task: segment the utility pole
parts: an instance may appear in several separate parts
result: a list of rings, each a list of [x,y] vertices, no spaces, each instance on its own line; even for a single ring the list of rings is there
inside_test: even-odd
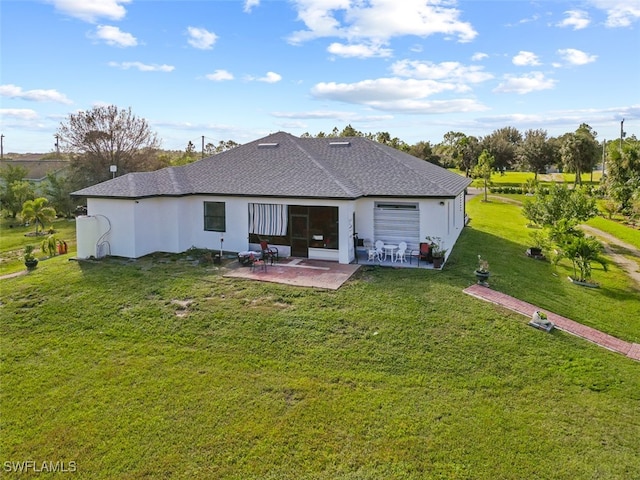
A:
[[[56,142],[55,144],[57,157],[59,160],[60,155],[59,148],[59,135],[58,134],[54,135]]]
[[[4,135],[2,134],[0,134],[0,160],[4,159],[3,158],[3,143]]]
[[[622,158],[623,144],[623,139],[626,135],[626,134],[623,129],[624,119],[624,117],[621,122],[620,131],[620,154]]]
[[[203,134],[202,139],[201,154],[201,158],[205,158],[204,157],[205,136]]]
[[[601,182],[605,175],[606,157],[606,139],[603,140],[602,159],[602,173]]]

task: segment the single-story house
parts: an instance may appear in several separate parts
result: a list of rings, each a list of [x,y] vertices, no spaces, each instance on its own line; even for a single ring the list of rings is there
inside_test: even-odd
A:
[[[259,241],[265,239],[279,250],[280,256],[290,256],[350,263],[355,260],[356,238],[396,243],[405,241],[414,249],[428,236],[440,237],[450,253],[465,224],[465,191],[471,180],[413,156],[363,137],[334,138],[299,138],[285,132],[279,132],[187,165],[165,168],[154,172],[132,173],[74,192],[74,196],[87,198],[87,216],[77,217],[78,258],[109,255],[136,258],[155,252],[181,253],[192,247],[235,252],[258,249]]]

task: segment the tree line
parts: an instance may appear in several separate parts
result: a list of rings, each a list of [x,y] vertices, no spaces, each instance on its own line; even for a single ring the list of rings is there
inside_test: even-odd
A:
[[[523,133],[513,127],[500,128],[484,137],[471,136],[459,131],[447,132],[440,143],[434,144],[428,141],[420,141],[412,145],[392,136],[388,132],[364,133],[348,125],[340,131],[336,126],[331,132],[305,133],[301,137],[364,137],[405,152],[429,162],[448,168],[458,168],[468,176],[485,178],[494,171],[515,170],[533,172],[536,177],[553,165],[565,171],[576,173],[576,182],[581,183],[581,173],[590,172],[604,159],[607,169],[603,182],[607,193],[623,212],[628,210],[640,191],[640,143],[633,135],[622,142],[610,141],[604,145],[596,140],[597,134],[589,125],[582,123],[576,130],[557,137],[550,137],[544,129],[527,130]],[[70,161],[65,175],[49,175],[39,193],[45,195],[59,213],[70,213],[73,209],[70,192],[108,180],[114,175],[110,167],[115,166],[118,176],[132,172],[151,171],[170,166],[183,165],[239,146],[234,140],[222,141],[215,145],[209,142],[199,154],[190,140],[184,151],[167,151],[160,148],[160,141],[145,119],[137,117],[130,109],[122,109],[112,106],[96,106],[90,110],[74,113],[61,123],[57,133],[64,157]],[[21,209],[22,203],[38,194],[33,185],[25,181],[26,170],[9,165],[0,170],[0,199],[3,209],[14,217]]]

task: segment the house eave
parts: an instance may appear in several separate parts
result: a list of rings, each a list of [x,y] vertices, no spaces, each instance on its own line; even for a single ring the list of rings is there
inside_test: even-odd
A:
[[[139,196],[88,195],[79,195],[71,193],[72,198],[88,198],[132,201],[156,198],[180,198],[197,196],[208,197],[259,198],[288,199],[304,199],[321,200],[344,201],[353,201],[366,198],[405,199],[454,199],[458,196],[453,194],[433,195],[392,195],[370,194],[348,197],[313,195],[301,196],[289,195],[255,194],[213,193],[164,194],[143,195]]]

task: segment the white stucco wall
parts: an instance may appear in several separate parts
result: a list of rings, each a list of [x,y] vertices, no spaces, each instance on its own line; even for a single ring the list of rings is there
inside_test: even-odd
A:
[[[420,207],[420,216],[421,220],[420,233],[421,240],[428,236],[441,238],[444,246],[447,250],[446,257],[449,256],[456,242],[464,227],[464,192],[453,199],[431,199],[421,202]]]
[[[111,225],[111,231],[104,239],[110,243],[110,255],[132,258],[137,258],[157,251],[175,253],[183,252],[192,247],[238,252],[249,249],[248,218],[248,203],[260,203],[295,205],[316,205],[339,207],[339,243],[338,262],[349,263],[354,260],[353,233],[357,232],[359,237],[374,240],[374,209],[376,201],[390,202],[389,198],[367,198],[355,200],[279,199],[256,197],[223,197],[189,196],[184,197],[160,197],[136,200],[88,199],[88,216],[99,215],[107,217]],[[464,193],[455,199],[402,199],[403,202],[419,202],[420,239],[430,236],[442,238],[449,253],[464,226]],[[226,217],[226,232],[204,231],[204,205],[206,201],[225,201]],[[353,213],[356,217],[355,228],[353,222]]]
[[[448,199],[443,202],[445,202],[446,216],[445,225],[440,236],[444,241],[448,257],[452,250],[465,225],[464,223],[465,213],[465,205],[464,192],[454,199]]]
[[[354,257],[352,236],[353,232],[352,220],[353,206],[350,201],[301,199],[282,200],[267,198],[187,196],[189,197],[158,197],[135,200],[124,200],[89,198],[87,203],[89,216],[105,216],[111,225],[111,230],[105,239],[110,243],[110,255],[132,258],[136,258],[155,252],[179,253],[193,247],[236,252],[249,249],[248,218],[248,203],[255,203],[339,206],[339,242],[340,246],[339,259],[340,263],[349,263]],[[205,201],[225,202],[226,228],[224,232],[204,231],[204,205]]]
[[[104,220],[100,223],[109,225],[111,231],[102,239],[110,245],[109,252],[111,255],[120,256],[131,258],[136,258],[134,210],[135,202],[132,200],[123,200],[88,198],[87,203],[88,215],[99,217]],[[78,244],[84,239],[78,238]],[[77,231],[77,235],[82,235],[82,232]]]

